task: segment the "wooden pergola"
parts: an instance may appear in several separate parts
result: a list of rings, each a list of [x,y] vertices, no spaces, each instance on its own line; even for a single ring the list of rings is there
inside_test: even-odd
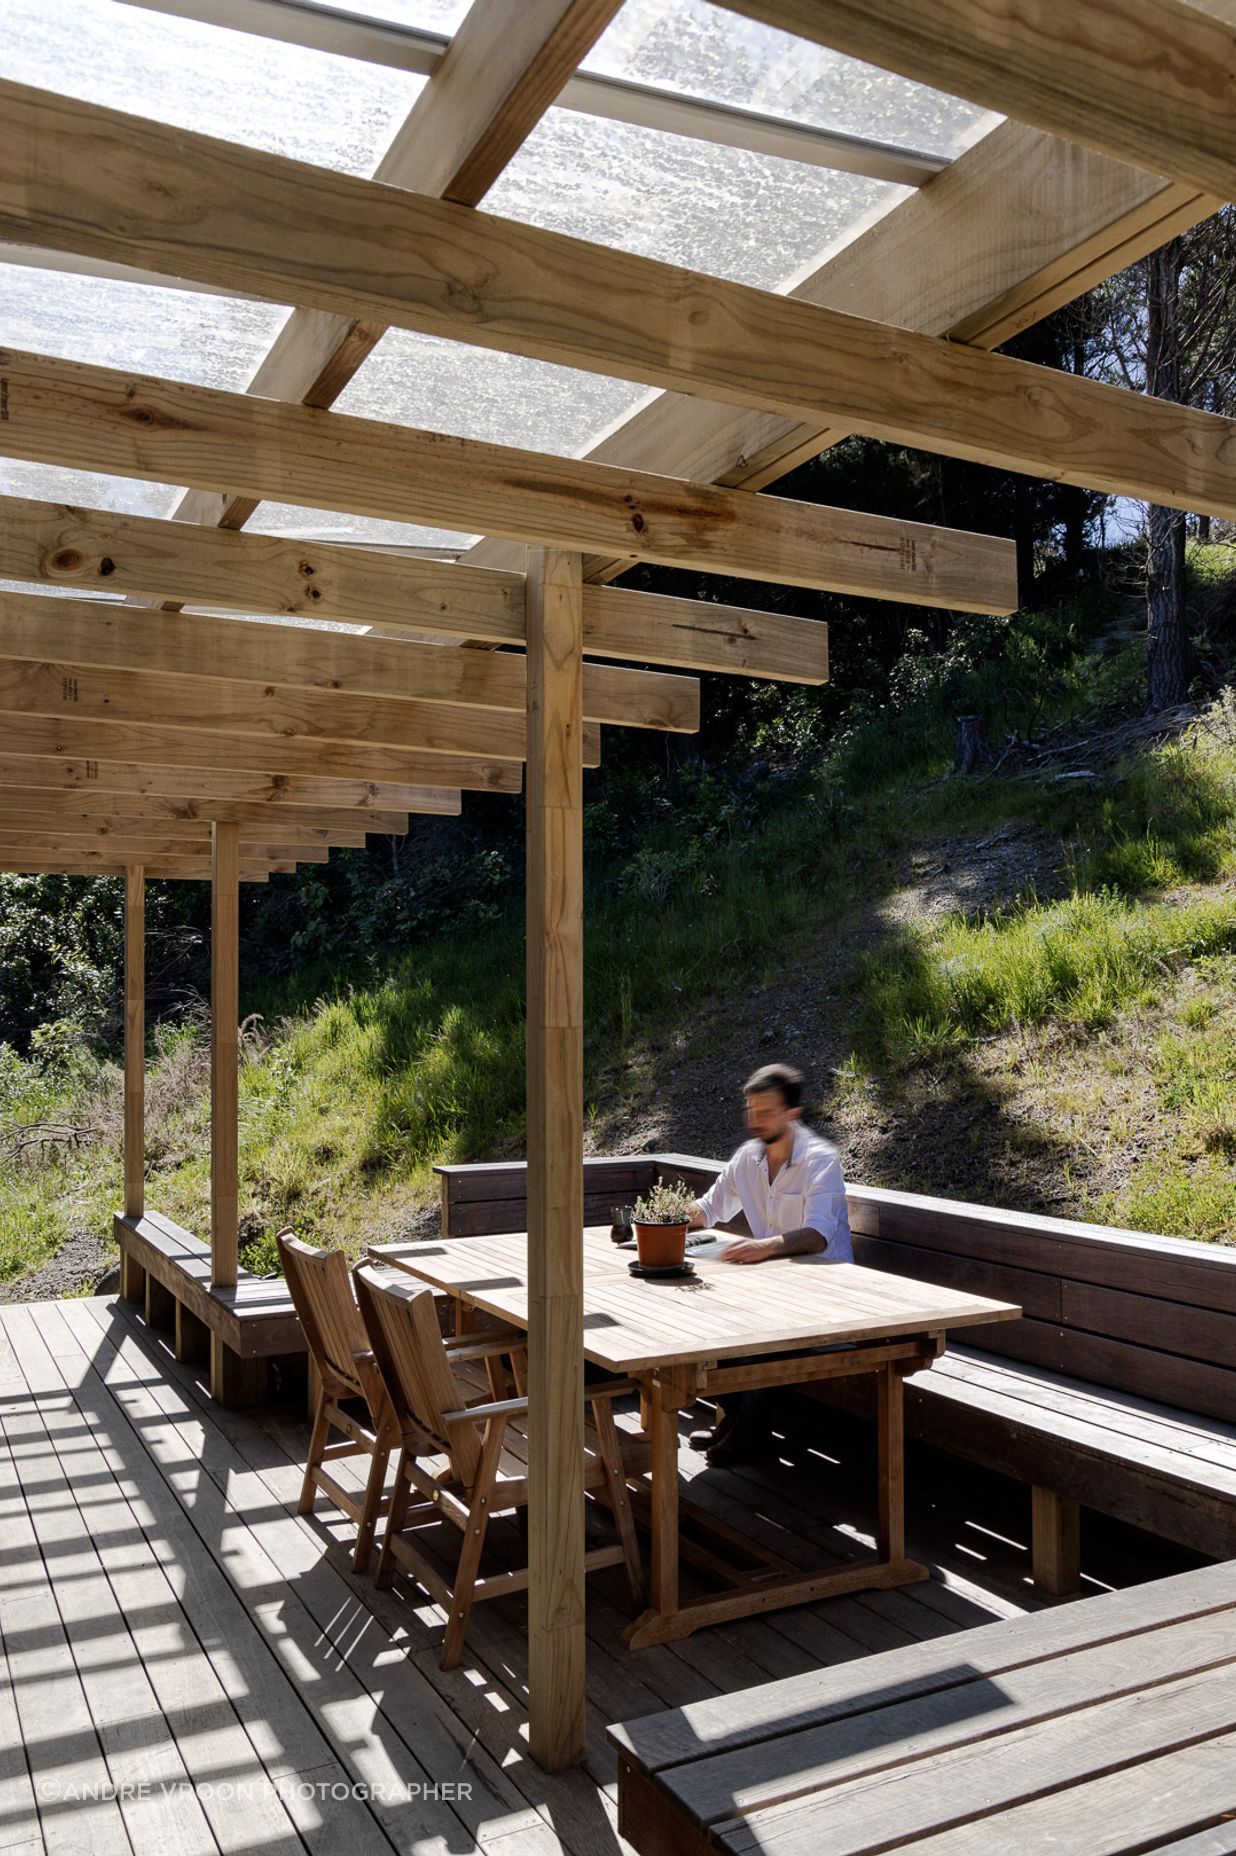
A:
[[[26,590],[0,592],[0,870],[123,875],[126,887],[125,1214],[142,1214],[143,909],[146,876],[212,882],[212,1281],[237,1281],[237,886],[459,806],[462,791],[519,792],[527,765],[528,1197],[532,1282],[529,1638],[532,1752],[551,1767],[583,1752],[582,1233],[583,1039],[582,772],[599,761],[604,725],[692,731],[699,719],[699,671],[820,684],[828,675],[826,628],[808,619],[616,589],[606,583],[636,561],[958,610],[1009,613],[1017,602],[1011,542],[755,494],[841,437],[858,433],[1192,510],[1236,517],[1236,423],[994,354],[1005,339],[1236,197],[1235,0],[1030,0],[1016,8],[964,0],[723,0],[735,11],[1013,115],[949,164],[799,132],[794,157],[905,179],[915,190],[782,295],[479,212],[477,206],[559,96],[600,109],[579,69],[621,0],[476,0],[430,77],[372,179],[360,179],[16,83],[0,82],[0,234],[17,260],[191,286],[293,307],[244,394],[34,353],[0,350],[0,456],[184,487],[172,520],[11,496],[0,499],[0,577]],[[580,459],[455,437],[330,410],[390,328],[632,380],[661,391]],[[460,561],[244,532],[264,500],[483,534]],[[273,36],[326,34],[348,56],[348,22],[266,0],[139,0],[146,6]],[[790,126],[682,107],[648,95],[607,103],[683,132],[789,153]],[[400,56],[397,30],[357,21],[357,57]]]

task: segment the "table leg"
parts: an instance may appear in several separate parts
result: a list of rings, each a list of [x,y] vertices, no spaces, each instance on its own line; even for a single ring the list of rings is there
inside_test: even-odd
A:
[[[901,1561],[905,1556],[904,1522],[905,1482],[904,1467],[904,1381],[895,1364],[890,1362],[879,1372],[877,1421],[878,1441],[878,1493],[877,1554],[882,1561]]]
[[[622,1634],[626,1647],[639,1648],[642,1642],[659,1641],[666,1620],[677,1613],[679,1605],[679,1547],[678,1414],[680,1399],[676,1389],[655,1379],[647,1390],[648,1417],[646,1426],[651,1443],[651,1500],[650,1605]]]

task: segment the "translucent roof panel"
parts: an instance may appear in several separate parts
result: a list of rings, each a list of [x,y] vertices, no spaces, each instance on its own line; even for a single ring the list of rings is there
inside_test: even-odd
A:
[[[164,517],[172,514],[182,492],[171,486],[0,457],[0,494],[113,511],[121,513]]]
[[[247,532],[283,535],[291,538],[375,546],[416,548],[452,555],[467,549],[480,537],[446,530],[272,502],[263,502],[246,525]]]
[[[647,398],[647,389],[637,384],[530,359],[390,329],[337,402],[339,411],[376,419],[389,419],[396,410],[400,423],[469,438],[569,456],[583,454],[603,431]]]
[[[806,124],[945,156],[958,154],[998,119],[980,108],[700,0],[628,0],[585,62],[586,70]]]
[[[289,313],[285,306],[34,267],[23,264],[0,267],[0,344],[102,366],[132,368],[137,372],[235,391],[244,390]]]
[[[283,43],[264,43],[250,35],[107,0],[0,0],[0,38],[5,78],[356,174],[371,174],[426,80],[421,77]]]
[[[895,185],[555,108],[547,114],[483,201],[487,211],[769,289],[783,288],[826,250],[896,204],[909,190]]]

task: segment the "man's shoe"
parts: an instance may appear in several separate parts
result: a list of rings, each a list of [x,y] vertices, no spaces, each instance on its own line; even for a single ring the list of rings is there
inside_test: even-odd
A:
[[[714,1427],[699,1429],[690,1433],[688,1441],[692,1449],[705,1453],[729,1439],[734,1429],[735,1419],[721,1415]]]

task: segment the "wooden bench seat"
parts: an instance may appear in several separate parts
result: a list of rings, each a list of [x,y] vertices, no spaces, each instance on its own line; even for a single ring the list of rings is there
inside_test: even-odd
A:
[[[1230,1820],[1236,1798],[1236,1565],[1224,1564],[709,1699],[610,1728],[619,1763],[619,1832],[646,1856],[871,1856],[878,1851],[931,1852],[931,1856],[1009,1856],[1049,1849],[1063,1856],[1125,1856],[1166,1846]]]
[[[1058,1594],[1079,1587],[1080,1508],[1087,1505],[1217,1559],[1236,1552],[1236,1250],[897,1192],[854,1187],[848,1197],[856,1260],[866,1266],[1019,1302],[1024,1318],[983,1334],[981,1347],[952,1347],[933,1370],[906,1381],[906,1425],[909,1436],[1032,1484],[1034,1573],[1040,1588]],[[811,1395],[861,1411],[862,1388],[835,1386]]]
[[[209,1361],[212,1395],[227,1406],[257,1403],[265,1394],[269,1358],[306,1352],[305,1340],[284,1279],[265,1280],[241,1269],[235,1287],[214,1287],[210,1280],[210,1246],[157,1212],[148,1212],[140,1217],[115,1216],[114,1231],[121,1255],[121,1292],[128,1300],[143,1303],[148,1324],[173,1329],[175,1358],[187,1361]]]

